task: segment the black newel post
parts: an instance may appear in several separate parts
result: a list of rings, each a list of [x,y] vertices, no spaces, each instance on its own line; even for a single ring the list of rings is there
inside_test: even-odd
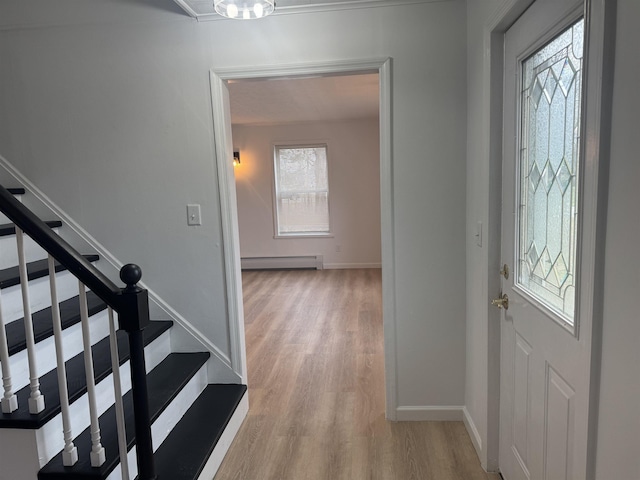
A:
[[[119,314],[119,327],[127,332],[129,341],[133,404],[134,408],[138,478],[142,480],[153,480],[157,478],[155,471],[151,433],[147,386],[146,381],[146,371],[144,354],[143,331],[150,321],[149,316],[148,291],[142,289],[135,284],[141,279],[142,273],[140,267],[134,264],[126,264],[120,271],[120,278],[127,286],[122,290],[121,307]]]

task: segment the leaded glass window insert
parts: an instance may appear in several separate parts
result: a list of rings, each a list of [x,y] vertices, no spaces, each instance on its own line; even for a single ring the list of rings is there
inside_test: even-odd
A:
[[[581,121],[582,71],[584,20],[580,19],[522,63],[520,166],[519,199],[518,286],[558,314],[570,324],[574,324],[578,201],[578,185]]]
[[[304,235],[326,235],[330,233],[329,222],[329,198],[327,156],[327,145],[322,145],[305,146],[276,146],[275,151],[275,158],[277,218],[277,235],[281,236]]]

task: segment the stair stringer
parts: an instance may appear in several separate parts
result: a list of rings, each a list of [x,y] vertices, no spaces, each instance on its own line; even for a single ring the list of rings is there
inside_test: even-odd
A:
[[[231,358],[219,347],[161,297],[143,281],[138,284],[148,291],[151,317],[160,320],[166,319],[174,322],[171,345],[173,353],[206,351],[211,354],[208,364],[208,383],[246,383],[246,372],[240,371],[240,367],[234,368]],[[61,230],[61,236],[75,248],[79,250],[91,249],[100,255],[102,261],[100,270],[117,284],[121,283],[119,279],[119,272],[124,263],[120,260],[85,229],[70,215],[58,205],[5,158],[0,153],[0,179],[4,180],[8,177],[26,189],[28,195],[24,196],[23,203],[41,217],[53,216],[58,218],[66,225]],[[242,347],[231,345],[231,349]]]

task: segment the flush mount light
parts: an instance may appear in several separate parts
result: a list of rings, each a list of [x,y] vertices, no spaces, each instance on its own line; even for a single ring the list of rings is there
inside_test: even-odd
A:
[[[214,0],[214,8],[217,13],[225,17],[235,19],[254,19],[261,18],[273,13],[275,6],[275,0]]]

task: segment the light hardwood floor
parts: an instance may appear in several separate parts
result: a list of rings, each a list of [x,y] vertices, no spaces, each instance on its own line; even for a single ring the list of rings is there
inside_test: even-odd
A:
[[[485,480],[499,478],[484,473],[462,422],[387,422],[384,417],[384,372],[380,269],[349,270],[244,272],[243,279],[250,411],[216,476],[215,480],[454,480]]]

